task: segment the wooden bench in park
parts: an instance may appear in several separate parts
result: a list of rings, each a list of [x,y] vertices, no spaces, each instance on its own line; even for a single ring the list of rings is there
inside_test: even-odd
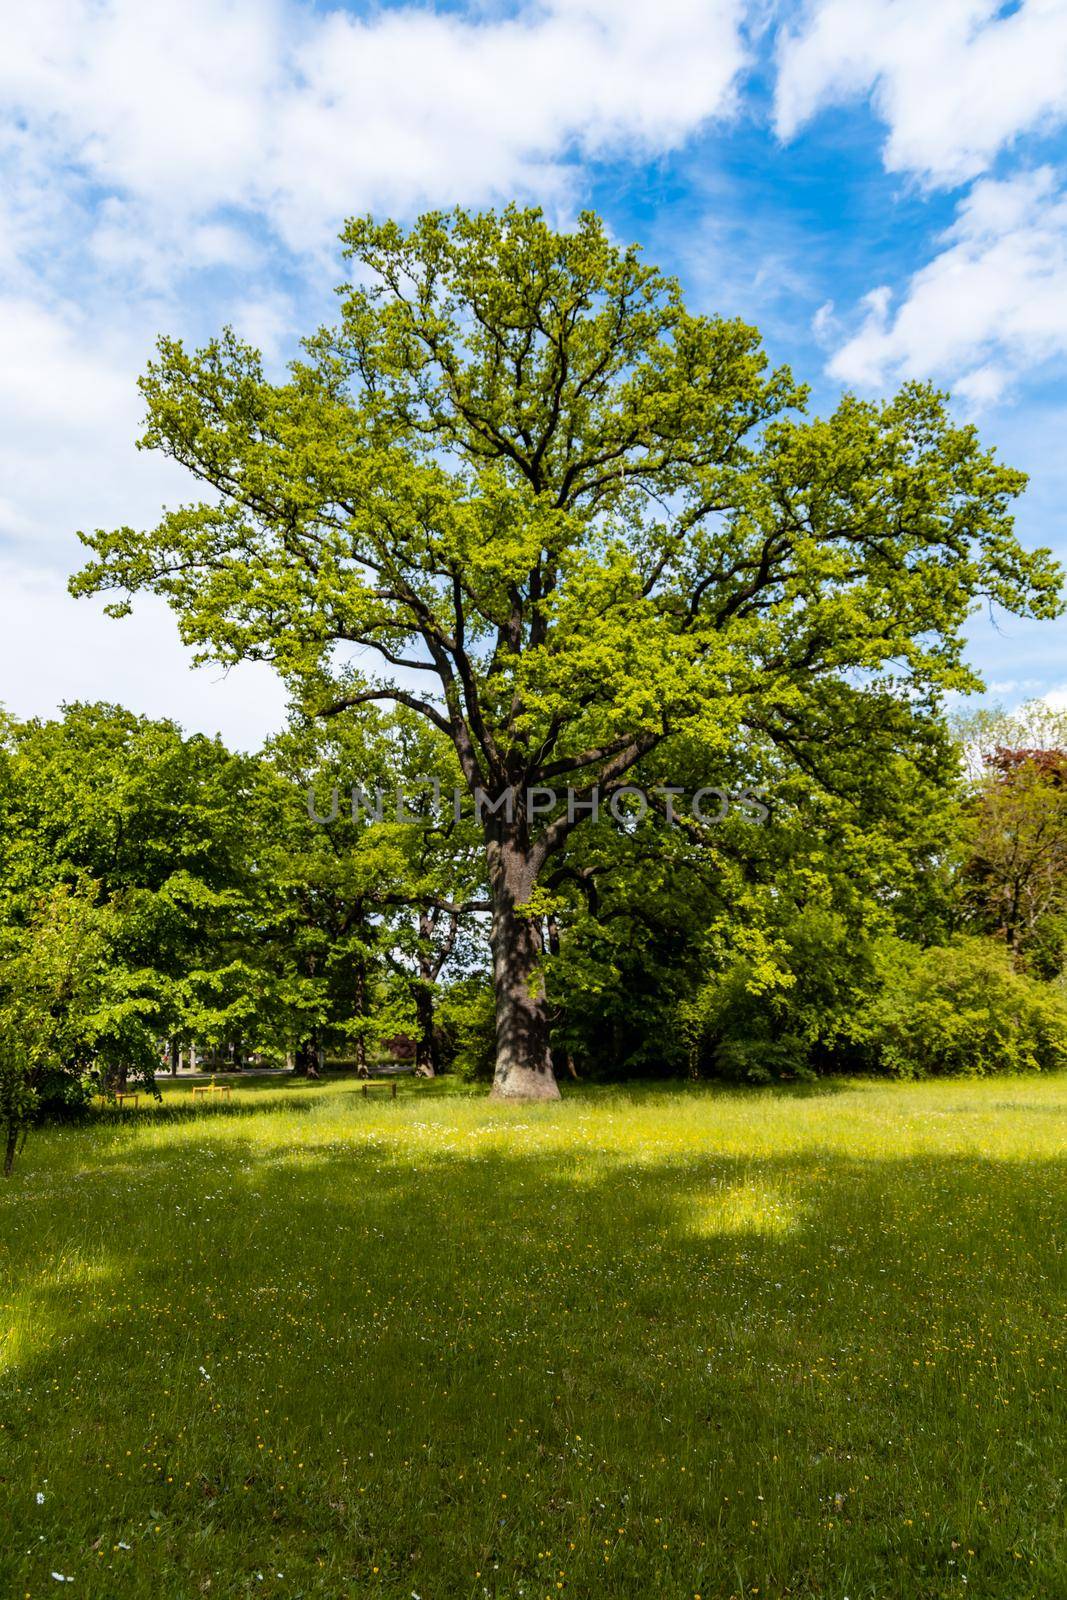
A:
[[[228,1100],[232,1098],[232,1086],[211,1084],[209,1085],[193,1085],[192,1092],[194,1098],[199,1095],[213,1096],[214,1095],[225,1096]]]
[[[397,1098],[397,1084],[395,1079],[373,1079],[362,1082],[362,1094],[366,1097],[371,1089],[379,1089],[384,1090],[388,1088],[392,1099]]]
[[[117,1091],[114,1095],[114,1100],[121,1110],[126,1101],[132,1101],[134,1107],[136,1108],[139,1102],[139,1092],[133,1091]]]

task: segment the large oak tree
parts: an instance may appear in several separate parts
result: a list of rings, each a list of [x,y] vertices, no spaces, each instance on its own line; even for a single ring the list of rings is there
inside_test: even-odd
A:
[[[182,462],[210,492],[206,501],[166,512],[154,530],[99,532],[85,538],[95,557],[74,581],[77,592],[154,590],[170,599],[185,639],[216,660],[271,659],[324,714],[388,699],[416,709],[454,743],[466,786],[487,796],[482,823],[493,907],[491,936],[497,1004],[497,1095],[555,1096],[543,984],[541,918],[528,912],[537,883],[597,793],[602,807],[635,767],[684,726],[702,732],[710,757],[751,730],[789,754],[820,721],[848,727],[852,707],[872,691],[920,702],[976,682],[963,660],[963,623],[983,597],[1017,613],[1054,614],[1060,575],[1046,552],[1025,554],[1013,535],[1009,504],[1025,482],[950,418],[940,396],[918,385],[879,405],[846,396],[828,420],[807,417],[804,392],[785,369],[770,370],[751,326],[687,311],[677,283],[610,241],[596,216],[585,214],[572,232],[554,232],[537,211],[510,208],[502,214],[427,214],[410,228],[355,219],[342,234],[352,280],[341,289],[339,323],[314,335],[280,382],[266,375],[259,355],[228,331],[194,354],[165,338],[141,383],[149,414],[143,443]],[[577,803],[543,810],[545,788],[571,785]],[[372,680],[355,672],[370,648],[382,667]]]

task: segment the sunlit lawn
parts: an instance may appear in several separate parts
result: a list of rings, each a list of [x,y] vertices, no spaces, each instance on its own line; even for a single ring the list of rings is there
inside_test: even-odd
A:
[[[826,1085],[819,1091],[579,1091],[557,1107],[520,1108],[407,1084],[396,1102],[362,1098],[356,1085],[249,1084],[227,1104],[191,1115],[188,1087],[168,1089],[164,1110],[34,1135],[0,1198],[0,1594],[104,1596],[612,1597],[1007,1597],[1067,1595],[1064,1265],[1067,1079],[915,1085]]]

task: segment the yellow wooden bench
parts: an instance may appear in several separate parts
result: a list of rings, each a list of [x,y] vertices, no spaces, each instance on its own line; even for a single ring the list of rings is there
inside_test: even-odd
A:
[[[397,1095],[397,1085],[396,1080],[378,1079],[374,1080],[367,1080],[362,1083],[362,1094],[366,1097],[372,1088],[389,1089],[391,1098],[395,1099]]]
[[[192,1092],[194,1098],[198,1095],[219,1095],[224,1096],[228,1099],[232,1098],[232,1086],[211,1084],[209,1085],[193,1085]]]

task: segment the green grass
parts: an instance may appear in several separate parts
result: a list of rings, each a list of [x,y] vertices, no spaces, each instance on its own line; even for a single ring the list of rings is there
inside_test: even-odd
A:
[[[585,1091],[551,1107],[499,1107],[475,1097],[406,1085],[397,1101],[362,1099],[355,1084],[249,1084],[227,1105],[190,1115],[188,1088],[169,1090],[162,1109],[34,1135],[0,1198],[0,1595],[228,1597],[234,1596],[511,1597],[810,1597],[1042,1597],[1067,1596],[1064,1263],[1067,1080],[825,1085],[814,1091]]]

